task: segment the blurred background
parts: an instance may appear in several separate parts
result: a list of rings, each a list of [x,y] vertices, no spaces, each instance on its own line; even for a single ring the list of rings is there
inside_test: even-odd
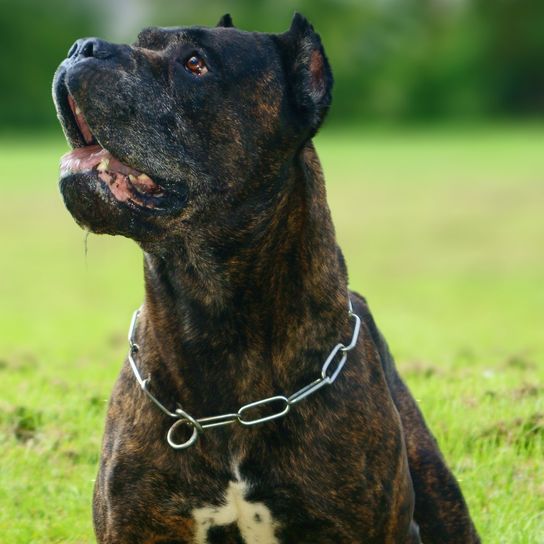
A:
[[[52,73],[72,42],[83,35],[98,35],[113,41],[133,41],[139,28],[151,24],[164,26],[213,25],[224,10],[232,11],[237,27],[274,33],[286,30],[295,7],[309,17],[323,37],[336,77],[335,104],[330,120],[337,123],[368,120],[400,122],[453,119],[525,118],[544,113],[544,4],[538,0],[235,0],[180,1],[162,0],[50,0],[42,2],[27,0],[2,0],[0,80],[1,87],[0,124],[4,127],[52,128],[55,124],[48,89]]]
[[[50,93],[52,74],[74,41],[83,36],[97,36],[113,41],[132,42],[141,26],[213,25],[228,11],[240,29],[285,32],[295,9],[308,17],[322,37],[335,74],[333,108],[315,143],[325,170],[330,205],[349,268],[351,286],[367,296],[376,319],[459,480],[485,543],[541,544],[544,533],[544,319],[544,3],[540,0],[152,0],[0,0],[0,525],[0,540],[7,543],[92,542],[90,502],[100,443],[106,402],[126,351],[126,330],[132,310],[142,302],[143,287],[140,249],[129,240],[85,235],[66,212],[57,188],[58,159],[68,149],[56,120]]]

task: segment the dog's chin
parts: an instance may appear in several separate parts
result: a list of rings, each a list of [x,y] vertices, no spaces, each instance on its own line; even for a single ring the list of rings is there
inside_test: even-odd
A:
[[[98,234],[120,235],[129,237],[138,241],[151,240],[158,234],[157,230],[162,222],[158,216],[171,216],[179,214],[185,205],[184,198],[171,194],[165,194],[163,200],[157,197],[135,194],[131,188],[118,186],[112,190],[111,181],[104,180],[100,172],[93,170],[75,173],[66,173],[60,177],[59,187],[66,207],[75,220],[82,228]]]
[[[67,153],[61,159],[59,185],[66,207],[80,226],[96,233],[119,234],[139,240],[151,237],[153,229],[151,223],[156,226],[159,222],[149,220],[161,216],[178,216],[187,205],[187,194],[180,183],[175,191],[166,190],[147,175],[140,172],[121,162],[98,144],[78,147]]]
[[[129,203],[121,203],[116,200],[98,176],[96,170],[80,173],[71,173],[62,176],[59,183],[60,190],[66,207],[78,224],[85,229],[100,234],[119,234],[132,237],[136,235],[135,228],[134,213],[138,211],[130,208],[135,206]]]

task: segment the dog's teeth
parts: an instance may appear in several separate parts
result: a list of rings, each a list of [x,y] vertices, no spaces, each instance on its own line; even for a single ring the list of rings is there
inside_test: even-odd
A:
[[[97,169],[99,171],[105,171],[108,169],[109,165],[109,159],[104,159],[98,164]]]
[[[128,177],[131,182],[134,183],[136,180],[137,179],[135,175],[129,174]]]
[[[153,182],[150,177],[145,174],[140,174],[137,178],[140,182],[144,183],[149,182],[153,183]]]
[[[100,171],[98,175],[99,175],[100,179],[109,184],[111,184],[114,179],[112,175],[107,172],[101,171]]]
[[[81,110],[80,110],[79,106],[76,105],[75,109],[75,113],[78,115],[81,114]]]

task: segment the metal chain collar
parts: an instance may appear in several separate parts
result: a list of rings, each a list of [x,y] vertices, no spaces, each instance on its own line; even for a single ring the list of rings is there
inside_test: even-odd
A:
[[[198,437],[205,429],[227,425],[237,422],[244,426],[252,426],[285,416],[289,412],[291,407],[323,387],[334,383],[345,364],[347,359],[348,352],[354,348],[358,339],[361,321],[358,315],[353,312],[351,301],[349,301],[349,317],[354,320],[353,334],[350,342],[347,346],[339,342],[330,352],[322,367],[320,376],[288,397],[281,395],[277,395],[243,405],[236,413],[229,413],[196,419],[179,407],[173,413],[165,407],[149,390],[150,376],[143,380],[133,356],[140,351],[140,347],[135,341],[136,327],[141,308],[134,312],[130,326],[128,336],[129,348],[128,359],[133,372],[142,390],[157,407],[168,416],[177,420],[171,426],[167,434],[168,444],[175,449],[184,449],[194,444]],[[281,408],[269,415],[251,419],[250,414],[253,408],[260,407],[272,403],[281,403]],[[184,442],[178,443],[174,441],[173,436],[176,429],[182,424],[191,426],[193,430],[189,439]]]

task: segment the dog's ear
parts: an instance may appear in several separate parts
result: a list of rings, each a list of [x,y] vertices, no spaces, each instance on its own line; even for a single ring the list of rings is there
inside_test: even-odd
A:
[[[315,134],[322,122],[331,104],[333,80],[332,72],[321,42],[320,36],[314,31],[313,27],[306,18],[299,13],[295,13],[289,31],[278,36],[287,74],[288,82],[291,86],[296,108],[300,115],[303,122],[310,130],[311,135]]]
[[[223,15],[219,21],[216,26],[219,27],[224,27],[229,28],[234,27],[234,26],[231,15],[227,13],[227,14]]]

